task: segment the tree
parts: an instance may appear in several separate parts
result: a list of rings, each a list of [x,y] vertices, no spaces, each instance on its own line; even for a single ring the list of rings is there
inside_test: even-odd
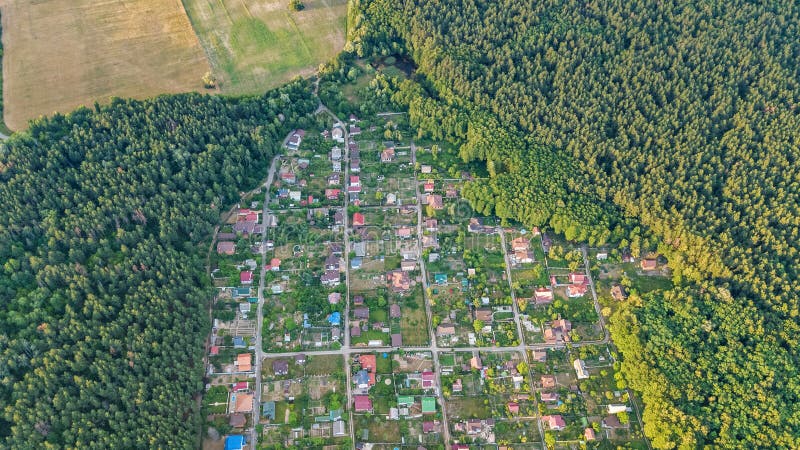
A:
[[[289,9],[293,11],[300,11],[304,9],[305,7],[301,0],[290,0],[289,3]]]

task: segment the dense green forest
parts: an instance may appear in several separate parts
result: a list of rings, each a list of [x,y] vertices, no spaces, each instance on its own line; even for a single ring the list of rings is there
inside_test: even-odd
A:
[[[645,401],[646,431],[657,448],[716,446],[731,448],[800,448],[800,397],[798,341],[800,302],[797,268],[800,231],[800,110],[797,106],[800,84],[800,9],[795,2],[599,0],[492,1],[458,0],[357,0],[349,15],[349,51],[359,56],[395,55],[412,58],[418,69],[410,80],[394,80],[392,100],[408,109],[412,122],[430,136],[459,143],[464,160],[485,160],[493,180],[464,190],[478,210],[565,233],[568,238],[629,246],[636,256],[655,250],[668,256],[677,286],[673,291],[649,293],[640,304],[625,305],[612,320],[612,332],[624,357],[623,372]],[[647,243],[656,236],[657,247]]]
[[[223,211],[238,200],[240,191],[251,188],[265,177],[269,161],[292,126],[305,125],[316,105],[307,82],[298,81],[258,98],[230,99],[192,94],[164,97],[143,101],[114,100],[111,104],[35,121],[26,132],[14,135],[0,151],[0,292],[0,448],[198,448],[200,419],[195,396],[203,391],[203,342],[210,328],[206,309],[212,293],[203,267],[212,229]]]

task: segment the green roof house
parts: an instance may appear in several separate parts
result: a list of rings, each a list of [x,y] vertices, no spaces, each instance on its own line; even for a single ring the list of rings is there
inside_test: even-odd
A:
[[[436,401],[434,397],[422,397],[422,414],[432,414],[436,412]]]

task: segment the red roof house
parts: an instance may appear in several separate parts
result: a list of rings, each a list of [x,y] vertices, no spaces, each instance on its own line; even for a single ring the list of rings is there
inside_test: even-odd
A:
[[[240,283],[243,284],[251,284],[253,281],[253,272],[251,271],[242,271],[240,274]]]
[[[354,213],[353,216],[353,221],[352,225],[355,226],[364,226],[365,224],[365,219],[363,214],[359,213]]]
[[[371,412],[373,408],[371,399],[366,395],[354,395],[354,402],[355,412]]]

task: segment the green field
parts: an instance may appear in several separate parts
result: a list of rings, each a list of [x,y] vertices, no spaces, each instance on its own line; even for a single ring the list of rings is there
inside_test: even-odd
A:
[[[306,76],[315,72],[319,65],[335,56],[344,47],[347,0],[303,0],[305,8],[301,11],[289,11],[287,0],[183,0],[186,11],[212,66],[222,92],[236,94],[258,93],[281,84],[297,76]]]

